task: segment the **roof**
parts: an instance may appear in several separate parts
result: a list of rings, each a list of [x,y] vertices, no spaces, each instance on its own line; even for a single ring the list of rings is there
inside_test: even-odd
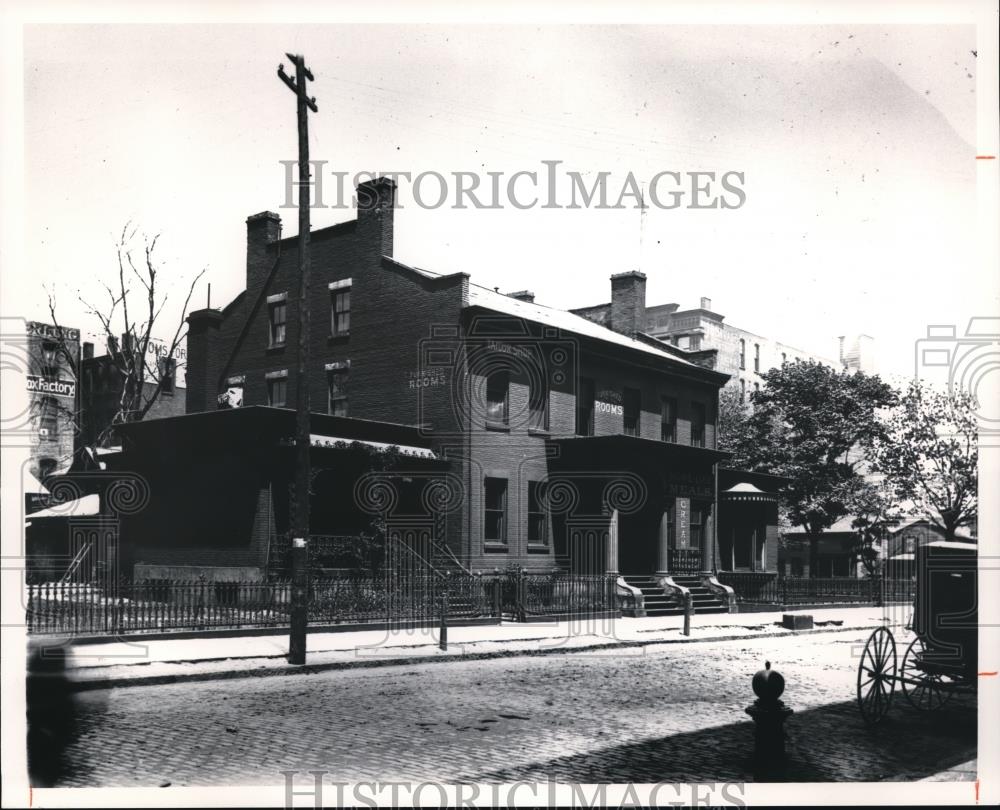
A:
[[[100,511],[100,498],[98,494],[89,494],[75,500],[57,504],[26,516],[26,524],[38,519],[55,518],[64,518],[99,515]]]
[[[889,529],[889,534],[894,535],[898,533],[920,524],[926,525],[936,531],[940,531],[925,517],[917,517],[899,525]],[[956,529],[955,534],[955,538],[965,538],[972,541],[972,536],[961,529]]]
[[[722,377],[727,375],[711,371],[650,344],[616,332],[575,313],[517,299],[475,285],[469,284],[468,307],[479,307],[520,318],[571,333],[636,350],[648,355],[652,355],[680,369],[701,373],[708,372]]]

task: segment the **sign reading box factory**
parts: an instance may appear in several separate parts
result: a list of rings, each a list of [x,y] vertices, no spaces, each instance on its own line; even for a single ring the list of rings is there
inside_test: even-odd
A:
[[[26,387],[29,392],[34,393],[46,394],[60,396],[70,398],[75,398],[76,392],[76,381],[64,379],[52,379],[37,375],[27,375],[27,380]]]

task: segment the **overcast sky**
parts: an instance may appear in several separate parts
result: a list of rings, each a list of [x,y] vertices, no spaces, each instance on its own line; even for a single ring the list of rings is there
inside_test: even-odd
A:
[[[637,210],[423,210],[413,205],[412,188],[402,184],[396,221],[396,258],[438,272],[468,271],[475,282],[504,291],[530,288],[542,304],[571,308],[609,300],[609,274],[637,268],[648,274],[648,305],[673,302],[689,308],[705,295],[732,324],[831,356],[839,334],[865,332],[875,337],[882,372],[904,375],[913,368],[913,343],[930,323],[957,323],[998,310],[997,281],[975,270],[977,37],[972,26],[431,27],[355,26],[146,26],[28,27],[25,40],[25,207],[28,315],[45,319],[43,281],[57,287],[62,322],[92,329],[74,295],[98,298],[97,280],[114,272],[114,236],[128,219],[159,238],[165,272],[182,281],[207,266],[213,305],[223,306],[245,286],[245,217],[260,210],[278,210],[285,198],[283,161],[296,158],[295,99],[274,73],[286,50],[305,53],[320,111],[310,117],[311,154],[337,171],[542,171],[541,160],[563,160],[565,169],[645,180],[662,171],[743,171],[746,204],[738,210],[649,210],[642,225]],[[353,217],[350,211],[314,211],[313,229]],[[281,210],[287,236],[297,231],[295,210]]]

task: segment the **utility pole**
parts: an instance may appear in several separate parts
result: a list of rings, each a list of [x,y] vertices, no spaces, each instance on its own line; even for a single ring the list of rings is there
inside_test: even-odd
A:
[[[293,517],[291,614],[288,662],[295,665],[305,665],[308,591],[308,544],[310,520],[310,411],[308,378],[309,362],[310,318],[309,296],[310,288],[310,259],[309,252],[311,191],[310,184],[308,131],[308,110],[317,111],[315,99],[306,96],[306,80],[313,81],[313,76],[305,64],[304,56],[285,53],[296,68],[294,80],[285,73],[283,65],[279,65],[278,76],[296,94],[297,108],[299,181],[299,231],[298,235],[299,269],[298,321],[299,327],[298,364],[296,378],[295,487],[295,509]]]

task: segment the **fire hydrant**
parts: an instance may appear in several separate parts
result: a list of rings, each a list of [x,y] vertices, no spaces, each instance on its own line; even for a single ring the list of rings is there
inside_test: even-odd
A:
[[[765,661],[765,668],[753,675],[752,686],[758,699],[744,710],[755,722],[755,739],[754,760],[756,765],[765,772],[770,768],[782,765],[785,759],[785,741],[784,722],[794,712],[779,699],[785,688],[784,678],[776,670],[772,670],[770,661]]]

